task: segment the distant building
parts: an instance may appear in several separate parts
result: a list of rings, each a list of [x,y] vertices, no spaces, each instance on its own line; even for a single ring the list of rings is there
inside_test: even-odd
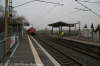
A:
[[[99,24],[94,32],[95,32],[97,37],[96,36],[97,40],[100,40],[100,24]]]
[[[100,26],[98,26],[95,30],[91,31],[93,30],[91,29],[86,28],[81,31],[81,36],[82,36],[91,40],[97,41],[100,40]]]
[[[81,31],[81,35],[86,38],[92,37],[91,36],[91,30],[89,29],[84,29]]]

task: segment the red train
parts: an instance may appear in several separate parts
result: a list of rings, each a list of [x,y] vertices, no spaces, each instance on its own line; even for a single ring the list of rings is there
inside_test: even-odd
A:
[[[28,34],[33,35],[31,36],[36,35],[36,29],[32,27],[27,30]]]

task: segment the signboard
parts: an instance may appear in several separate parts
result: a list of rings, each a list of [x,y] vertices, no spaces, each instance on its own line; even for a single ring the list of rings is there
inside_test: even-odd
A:
[[[13,45],[15,44],[15,35],[14,35],[10,37],[10,48],[14,46]]]

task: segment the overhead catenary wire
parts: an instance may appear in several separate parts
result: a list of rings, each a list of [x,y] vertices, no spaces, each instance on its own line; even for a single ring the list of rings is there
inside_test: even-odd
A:
[[[39,0],[34,0],[36,1],[48,3],[53,4],[60,5],[64,5],[64,4],[52,2],[45,1]]]
[[[50,14],[56,9],[57,5],[53,5],[53,7],[49,9],[48,13],[47,11],[48,15],[47,13],[46,17],[43,17],[46,19],[49,14]],[[60,3],[60,2],[58,1],[60,0],[58,0],[56,0],[56,1]],[[61,0],[59,1],[62,1],[61,3],[63,3],[63,1],[63,0]],[[62,4],[62,5],[63,5],[63,4]]]
[[[100,5],[100,2],[96,2],[90,1],[82,1],[80,2],[91,3],[97,3],[95,4],[99,3]]]
[[[33,2],[36,0],[32,0],[27,2],[26,2],[22,4],[15,6],[12,7],[14,8],[19,7]]]
[[[76,8],[74,9],[85,11],[89,11],[87,9]]]
[[[92,12],[94,14],[99,17],[100,17],[100,14],[97,13],[88,7],[77,0],[75,0],[76,2],[85,8],[89,10],[88,11]]]
[[[36,1],[41,2],[47,3],[50,4],[60,5],[64,5],[64,4],[52,2],[45,1],[39,0],[32,0],[27,2],[26,2],[22,4],[12,7],[14,8],[19,7],[25,5]]]

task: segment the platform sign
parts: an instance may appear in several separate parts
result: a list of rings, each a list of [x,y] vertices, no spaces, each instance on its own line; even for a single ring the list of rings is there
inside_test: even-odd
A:
[[[10,48],[14,46],[15,42],[15,35],[14,35],[10,37]]]

